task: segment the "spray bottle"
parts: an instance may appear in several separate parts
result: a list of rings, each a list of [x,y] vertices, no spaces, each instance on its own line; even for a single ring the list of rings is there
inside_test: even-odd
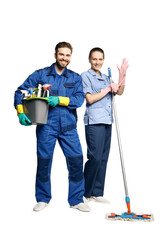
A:
[[[49,93],[50,87],[53,85],[49,84],[45,84],[42,86],[44,91],[43,93],[43,97],[49,97]]]

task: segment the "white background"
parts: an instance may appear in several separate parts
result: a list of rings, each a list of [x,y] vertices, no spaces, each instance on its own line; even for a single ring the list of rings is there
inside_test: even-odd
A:
[[[0,217],[2,221],[0,234],[2,240],[15,239],[19,240],[38,239],[113,239],[159,239],[160,209],[159,178],[160,165],[159,148],[159,125],[160,121],[159,112],[159,67],[160,45],[159,24],[160,20],[158,0],[136,0],[132,1],[126,0],[98,0],[83,0],[79,1],[67,0],[56,1],[28,0],[7,0],[0,3],[1,42],[0,46],[1,86],[1,153],[0,176]],[[43,211],[38,213],[33,212],[31,208],[35,205],[34,190],[36,167],[36,147],[35,126],[25,127],[19,124],[13,104],[14,91],[33,71],[51,65],[54,61],[54,46],[61,41],[69,41],[73,46],[74,50],[69,68],[79,73],[89,69],[88,54],[90,49],[97,46],[104,49],[106,57],[102,72],[107,74],[107,68],[111,66],[113,79],[116,83],[118,79],[118,71],[115,64],[120,65],[123,57],[127,58],[130,64],[127,75],[125,92],[122,97],[116,96],[117,107],[129,190],[133,212],[154,213],[155,221],[150,223],[112,222],[105,221],[105,214],[112,212],[121,213],[126,211],[124,190],[115,129],[115,124],[113,128],[112,145],[107,172],[105,190],[105,197],[109,200],[108,204],[90,203],[92,210],[89,214],[69,208],[67,200],[68,188],[68,175],[65,160],[61,150],[57,144],[55,149],[52,168],[52,200],[50,206]],[[78,111],[78,130],[84,154],[84,163],[86,160],[86,146],[84,132],[83,119],[85,104]]]

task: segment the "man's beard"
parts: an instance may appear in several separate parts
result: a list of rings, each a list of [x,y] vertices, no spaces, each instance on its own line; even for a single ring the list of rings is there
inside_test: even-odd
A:
[[[56,64],[59,70],[63,70],[66,66],[67,68],[67,65],[70,63],[68,62],[67,61],[65,66],[59,65],[61,64],[57,61],[56,60]]]

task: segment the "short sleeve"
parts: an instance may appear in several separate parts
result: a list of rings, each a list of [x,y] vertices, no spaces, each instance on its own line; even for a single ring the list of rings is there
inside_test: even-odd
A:
[[[87,74],[85,73],[87,72],[85,72],[81,74],[83,87],[83,91],[85,95],[88,93],[93,94],[93,91],[91,82]]]

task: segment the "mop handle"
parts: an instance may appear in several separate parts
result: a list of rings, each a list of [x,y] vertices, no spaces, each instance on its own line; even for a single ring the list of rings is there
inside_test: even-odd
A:
[[[112,92],[112,97],[113,109],[115,120],[116,129],[118,142],[120,157],[122,170],[124,185],[126,198],[129,198],[127,183],[126,175],[125,170],[124,161],[122,147],[120,133],[118,121],[118,119],[116,107],[115,97],[113,93]],[[108,70],[108,76],[110,80],[111,84],[113,82],[112,79],[111,73],[111,69],[109,67]]]

